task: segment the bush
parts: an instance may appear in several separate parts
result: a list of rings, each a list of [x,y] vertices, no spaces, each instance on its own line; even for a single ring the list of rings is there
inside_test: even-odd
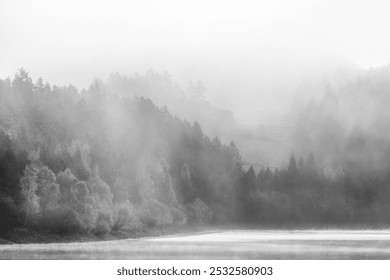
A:
[[[168,206],[157,201],[153,199],[147,199],[141,206],[137,211],[137,215],[143,225],[150,227],[159,226],[166,226],[172,224],[172,216]]]
[[[180,209],[176,208],[172,208],[171,210],[172,220],[173,218],[173,223],[177,225],[183,225],[187,223],[187,215]]]
[[[201,199],[197,198],[194,202],[186,205],[186,211],[188,219],[189,224],[195,224],[202,225],[207,223],[211,221],[212,216],[212,212],[210,209]]]
[[[69,207],[59,207],[51,211],[45,212],[41,219],[40,227],[52,233],[56,233],[60,234],[65,233],[69,233],[82,232],[86,230],[85,226],[82,221],[79,214],[73,209]]]
[[[117,203],[113,205],[113,212],[114,220],[112,230],[117,231],[122,229],[126,230],[130,230],[136,227],[136,219],[134,213],[133,206],[129,203],[123,202],[121,203]]]
[[[107,209],[101,209],[98,214],[97,221],[96,219],[96,224],[94,229],[94,233],[97,235],[104,235],[110,232],[111,231],[112,221],[112,217],[110,211]]]

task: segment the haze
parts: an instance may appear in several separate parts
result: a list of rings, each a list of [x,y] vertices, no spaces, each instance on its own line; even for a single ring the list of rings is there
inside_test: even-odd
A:
[[[74,84],[79,88],[87,87],[94,77],[106,78],[111,73],[117,71],[124,74],[143,73],[149,69],[168,72],[185,89],[189,80],[201,80],[207,88],[205,96],[213,105],[232,110],[239,121],[249,125],[256,125],[264,119],[278,118],[287,111],[296,87],[303,79],[325,79],[338,66],[355,67],[367,67],[384,65],[390,61],[390,47],[389,32],[383,27],[390,26],[389,5],[387,1],[219,1],[181,1],[177,0],[161,1],[137,1],[101,0],[97,1],[55,0],[26,1],[4,0],[0,2],[0,77],[12,76],[21,67],[27,69],[33,78],[43,77],[52,84]]]
[[[149,256],[167,258],[190,252],[193,257],[201,256],[192,248],[199,247],[206,256],[277,258],[389,258],[390,243],[379,236],[390,229],[390,41],[388,12],[390,4],[378,1],[192,1],[0,1],[0,196],[0,243],[30,243],[121,239],[190,231],[196,228],[269,229],[283,230],[274,241],[280,243],[285,233],[296,237],[285,239],[282,247],[272,245],[272,238],[256,231],[222,232],[212,236],[205,234],[205,240],[222,240],[221,247],[204,246],[191,237],[174,248],[162,240],[156,242],[168,250],[146,243],[130,242],[121,249],[120,256],[130,259],[142,247]],[[42,258],[46,254],[35,254],[35,248],[59,258],[77,258],[75,251],[57,251],[51,246],[31,247],[6,247],[6,258]],[[100,253],[99,258],[113,258],[103,247],[109,243],[115,253],[115,242],[82,246],[79,251],[89,258],[97,258],[90,249]],[[357,237],[357,231],[323,233],[317,229],[366,229],[369,233]],[[245,239],[252,240],[246,248],[239,248]],[[272,247],[262,251],[261,239]],[[365,245],[365,241],[373,241],[377,250]],[[239,255],[232,255],[237,248],[244,251]],[[319,234],[318,238],[306,238],[313,233]],[[315,231],[290,232],[309,228]],[[386,229],[375,234],[374,229]],[[336,250],[339,254],[327,254]]]

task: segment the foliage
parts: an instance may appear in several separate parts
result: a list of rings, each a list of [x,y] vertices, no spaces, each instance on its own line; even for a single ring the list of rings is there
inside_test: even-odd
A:
[[[121,202],[123,203],[115,203],[113,206],[113,215],[114,219],[113,223],[112,230],[116,231],[121,230],[125,230],[130,231],[136,227],[137,225],[137,219],[135,216],[135,212],[132,205],[130,203],[126,202]]]
[[[11,197],[8,196],[0,193],[0,225],[1,223],[0,231],[0,235],[7,232],[13,228],[16,224],[17,212],[17,207]]]
[[[147,199],[137,210],[137,215],[139,218],[141,223],[148,227],[162,227],[170,225],[173,221],[172,216],[170,210],[166,205],[161,203],[156,200],[152,199]]]
[[[67,233],[79,233],[85,231],[84,224],[80,218],[80,214],[75,210],[68,206],[64,206],[57,208],[45,213],[42,217],[40,223],[40,229],[42,229],[52,233],[62,234]]]
[[[390,178],[387,169],[374,173],[369,165],[353,167],[359,148],[367,148],[364,153],[370,163],[369,150],[379,155],[378,149],[385,152],[377,158],[387,162],[388,145],[377,136],[372,144],[360,126],[347,137],[341,133],[344,129],[338,115],[331,114],[338,101],[331,93],[320,105],[311,104],[298,119],[295,150],[284,168],[244,169],[239,151],[233,141],[227,146],[217,136],[210,140],[197,122],[191,123],[173,116],[166,108],[158,108],[150,99],[143,97],[159,98],[159,91],[175,90],[168,77],[152,72],[144,76],[130,79],[115,74],[107,85],[97,79],[87,90],[78,91],[74,86],[61,87],[45,84],[41,79],[34,83],[25,70],[21,69],[12,80],[0,80],[0,234],[20,226],[42,231],[61,233],[86,232],[101,235],[114,231],[131,231],[138,227],[166,227],[171,225],[239,223],[261,225],[318,225],[389,224]],[[376,132],[386,128],[385,123],[379,122]],[[309,152],[321,145],[318,155]],[[195,84],[190,91],[202,89],[201,85]],[[382,94],[378,99],[388,100]]]
[[[38,175],[39,171],[38,167],[35,163],[31,163],[26,167],[20,180],[20,184],[22,200],[22,204],[21,207],[22,211],[22,215],[21,219],[23,219],[25,226],[28,222],[30,224],[35,222],[40,212],[40,207],[39,196],[37,195],[38,185]]]
[[[186,205],[186,210],[189,222],[189,223],[194,224],[202,225],[207,223],[211,220],[212,216],[212,213],[210,209],[201,199],[197,198],[194,202]]]
[[[37,176],[37,186],[36,195],[40,198],[39,203],[40,201],[40,208],[42,212],[48,212],[58,207],[58,204],[60,199],[60,195],[59,184],[56,183],[56,176],[47,166],[43,166],[39,168]]]
[[[176,208],[172,208],[171,211],[172,218],[173,222],[173,224],[180,225],[185,225],[187,222],[187,216],[183,209]]]

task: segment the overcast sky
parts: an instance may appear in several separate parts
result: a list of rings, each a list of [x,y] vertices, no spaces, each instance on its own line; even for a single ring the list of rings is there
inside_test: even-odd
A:
[[[202,80],[208,89],[207,98],[215,104],[233,109],[238,116],[244,112],[268,111],[267,108],[284,107],[291,91],[290,86],[303,77],[326,71],[338,65],[365,67],[386,65],[390,62],[390,1],[346,1],[280,0],[264,1],[160,0],[123,1],[117,0],[40,0],[36,1],[0,0],[0,78],[11,76],[22,66],[29,71],[34,79],[41,76],[52,84],[74,84],[80,88],[88,85],[95,76],[106,78],[110,72],[118,71],[124,74],[142,73],[151,68],[160,71],[166,70],[185,87],[188,80]]]

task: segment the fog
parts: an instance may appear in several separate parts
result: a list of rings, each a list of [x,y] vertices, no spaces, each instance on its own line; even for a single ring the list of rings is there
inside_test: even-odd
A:
[[[290,1],[284,0],[272,1],[181,1],[175,0],[163,1],[75,1],[44,0],[34,1],[5,0],[0,2],[0,77],[11,76],[22,66],[29,71],[33,78],[43,77],[52,84],[73,84],[80,88],[87,87],[94,77],[106,78],[111,73],[117,71],[124,74],[144,73],[148,70],[167,71],[185,88],[189,80],[201,80],[207,88],[205,95],[212,104],[232,111],[239,122],[254,127],[259,122],[276,118],[285,113],[297,85],[303,79],[324,78],[341,65],[351,67],[368,67],[386,64],[390,61],[388,31],[384,28],[390,25],[390,20],[387,15],[389,5],[387,1]]]
[[[388,228],[390,224],[390,115],[388,108],[390,104],[390,52],[388,3],[380,1],[219,1],[5,1],[0,4],[0,237],[12,242],[44,240],[52,233],[56,241],[73,234],[98,237],[110,235],[115,238],[161,233],[168,229],[176,232],[181,227],[224,225],[235,227],[292,228],[322,227]]]

